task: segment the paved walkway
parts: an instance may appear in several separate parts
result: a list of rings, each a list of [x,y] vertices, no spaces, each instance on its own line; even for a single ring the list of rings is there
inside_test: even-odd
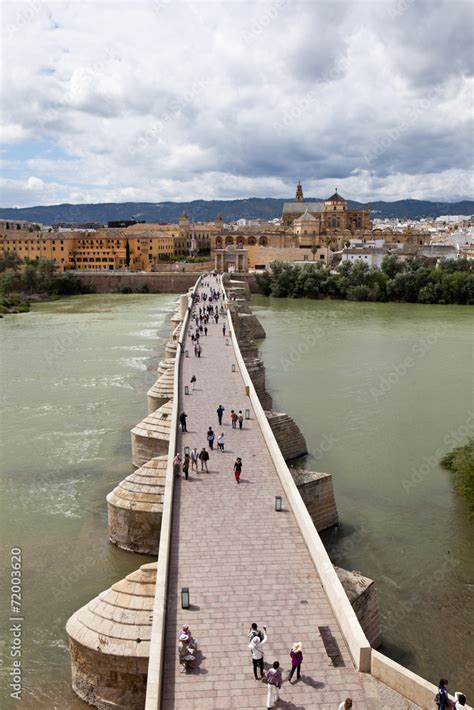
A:
[[[267,625],[268,641],[265,659],[267,669],[274,660],[279,660],[286,680],[290,666],[289,651],[294,642],[302,641],[304,655],[303,678],[294,685],[284,681],[278,706],[298,710],[336,710],[340,702],[350,695],[354,702],[354,710],[387,706],[372,703],[366,696],[362,675],[355,671],[341,633],[292,513],[288,509],[278,477],[252,412],[242,431],[232,429],[229,417],[231,409],[244,410],[249,407],[240,373],[230,372],[234,358],[232,345],[226,347],[221,318],[218,325],[210,322],[208,337],[201,336],[202,357],[194,358],[191,340],[187,340],[190,357],[183,360],[182,392],[194,373],[197,379],[196,392],[180,399],[188,417],[188,432],[181,435],[181,451],[187,446],[207,447],[206,432],[210,424],[217,435],[225,432],[226,451],[210,451],[209,473],[190,472],[189,480],[177,479],[174,502],[164,678],[164,710],[196,710],[266,708],[267,685],[254,680],[247,635],[251,621]],[[176,632],[187,622],[204,655],[199,669],[185,675],[178,664]],[[329,626],[341,650],[345,666],[333,667],[326,653],[317,626]],[[241,484],[236,485],[232,467],[237,455],[243,460]],[[190,588],[191,610],[181,610],[180,588]],[[216,411],[219,402],[225,406],[224,424],[219,428]],[[274,512],[275,495],[283,496],[285,512]]]

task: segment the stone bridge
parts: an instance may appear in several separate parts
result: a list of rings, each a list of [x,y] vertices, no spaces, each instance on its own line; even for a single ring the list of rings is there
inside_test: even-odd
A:
[[[248,309],[243,308],[240,323],[235,301],[243,295],[238,288],[223,290],[220,278],[208,276],[198,280],[192,292],[202,297],[211,287],[221,290],[225,313],[217,323],[209,323],[207,336],[201,335],[202,356],[196,358],[190,336],[193,315],[199,308],[187,294],[181,296],[174,320],[174,330],[159,370],[160,377],[148,394],[149,415],[132,430],[133,464],[138,468],[108,495],[110,540],[123,548],[144,553],[158,553],[158,562],[144,566],[78,610],[68,621],[74,690],[83,700],[101,709],[185,710],[266,707],[266,685],[254,679],[247,637],[251,621],[267,625],[266,668],[277,659],[284,670],[280,706],[301,710],[334,710],[349,696],[355,709],[413,710],[418,707],[432,708],[435,687],[371,648],[343,585],[347,578],[335,571],[319,538],[316,519],[320,508],[328,525],[334,522],[332,490],[327,489],[319,509],[319,486],[326,485],[327,478],[289,470],[275,437],[275,423],[261,406],[266,394],[259,370],[256,376],[258,394],[242,354],[252,363],[257,353],[242,331],[249,326]],[[211,450],[208,471],[190,470],[188,480],[173,475],[174,453],[207,446],[206,434],[209,427],[226,437],[224,451]],[[199,665],[193,672],[183,673],[177,658],[177,630],[188,623],[200,649]],[[289,651],[296,641],[302,642],[304,658],[300,681],[288,683]],[[243,429],[231,427],[230,410],[244,413]],[[233,463],[240,456],[244,465],[239,485],[233,477]],[[187,415],[187,431],[178,431],[178,416],[184,410]],[[181,589],[189,589],[190,608],[181,608]],[[216,409],[222,403],[225,408],[222,426],[218,424]],[[282,511],[276,511],[275,498],[281,498]],[[293,425],[285,419],[284,430]]]

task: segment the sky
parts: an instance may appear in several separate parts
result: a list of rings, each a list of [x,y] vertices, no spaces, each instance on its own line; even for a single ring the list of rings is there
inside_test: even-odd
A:
[[[360,2],[301,0],[230,1],[132,0],[72,0],[17,0],[1,4],[2,23],[1,78],[2,95],[0,204],[4,207],[64,203],[223,199],[294,196],[296,182],[301,178],[306,196],[325,198],[337,188],[346,198],[363,201],[412,198],[451,201],[473,198],[473,3],[462,0],[365,0]]]

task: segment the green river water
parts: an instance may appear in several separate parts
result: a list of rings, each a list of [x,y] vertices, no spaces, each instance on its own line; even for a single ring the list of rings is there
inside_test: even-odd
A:
[[[473,527],[464,501],[453,492],[449,474],[437,466],[438,455],[462,440],[473,427],[471,312],[466,307],[275,300],[257,296],[252,304],[268,334],[261,344],[275,409],[291,414],[304,432],[311,453],[303,464],[310,469],[332,471],[342,526],[323,536],[335,563],[376,579],[383,623],[385,652],[433,681],[445,674],[455,686],[474,696],[472,677],[474,576]],[[146,391],[152,382],[168,333],[174,295],[81,296],[35,305],[31,313],[6,317],[0,322],[2,391],[1,596],[2,626],[1,707],[77,710],[87,707],[71,692],[65,621],[80,606],[151,558],[127,553],[108,543],[105,495],[132,470],[129,429],[146,414]],[[19,703],[9,702],[9,553],[12,546],[23,548],[23,696]]]
[[[169,319],[176,295],[110,295],[78,296],[36,305],[29,314],[5,317],[0,321],[2,396],[2,475],[1,514],[2,572],[1,576],[2,652],[0,707],[42,708],[64,710],[78,710],[86,707],[70,689],[69,655],[64,627],[67,617],[99,593],[152,558],[122,551],[108,542],[105,495],[132,470],[129,430],[147,414],[146,391],[156,379],[156,368],[169,333]],[[8,632],[9,604],[9,553],[12,546],[22,548],[23,573],[22,624],[23,695],[20,702],[9,701],[10,636]]]
[[[473,367],[473,310],[465,307],[275,299],[258,296],[252,299],[253,308],[268,336],[259,343],[266,367],[267,387],[273,397],[273,409],[291,414],[306,437],[309,453],[302,463],[306,469],[332,472],[341,528],[322,535],[334,564],[357,571],[376,581],[382,618],[385,653],[433,682],[447,676],[451,690],[465,690],[472,705],[474,698],[474,523],[470,522],[466,502],[453,491],[450,475],[437,464],[441,455],[474,434]]]

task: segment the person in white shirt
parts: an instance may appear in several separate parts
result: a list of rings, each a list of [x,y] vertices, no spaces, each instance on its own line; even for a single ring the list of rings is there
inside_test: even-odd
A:
[[[352,699],[350,698],[346,698],[346,700],[339,705],[338,710],[348,710],[353,707]]]
[[[458,691],[455,692],[455,697],[456,701],[454,706],[455,710],[464,710],[462,709],[466,707],[466,696],[462,693]]]
[[[248,646],[251,651],[253,667],[254,676],[256,680],[261,680],[264,675],[264,655],[263,648],[267,641],[267,637],[266,633],[264,633],[262,641],[259,636],[254,636]],[[257,676],[257,669],[261,670],[260,671],[260,677]]]

